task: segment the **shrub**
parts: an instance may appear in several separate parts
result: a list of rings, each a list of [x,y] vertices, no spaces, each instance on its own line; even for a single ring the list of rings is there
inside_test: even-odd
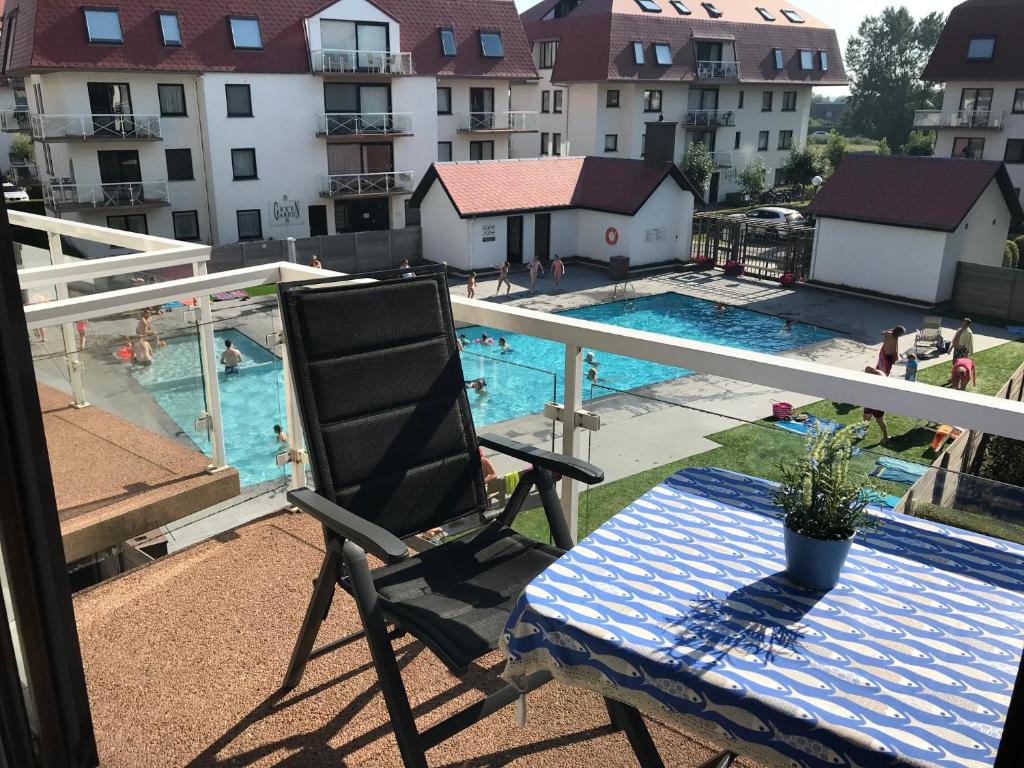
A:
[[[731,276],[741,276],[744,272],[744,265],[738,261],[734,260],[731,260],[726,262],[723,268],[726,275]]]
[[[780,281],[781,285],[785,287],[790,287],[794,285],[796,281],[796,277],[794,273],[790,272],[786,272],[781,276]]]
[[[827,171],[827,162],[824,156],[817,148],[805,147],[794,147],[786,161],[783,170],[787,183],[799,185],[803,187],[807,186],[815,176],[824,176]]]
[[[750,200],[757,200],[766,189],[767,171],[767,166],[762,158],[756,157],[741,170],[738,175],[738,182],[744,193]]]
[[[990,436],[985,451],[979,475],[984,478],[1002,483],[1018,486],[1024,486],[1024,442],[997,436]]]
[[[34,159],[34,146],[33,141],[30,135],[23,133],[19,133],[14,136],[10,144],[9,153],[13,156],[25,162],[32,162]]]
[[[915,131],[910,133],[905,144],[900,147],[900,154],[915,156],[930,156],[934,153],[935,135],[933,132]]]
[[[883,137],[877,141],[876,146],[876,150],[877,154],[884,155],[890,155],[891,153],[890,145],[888,143],[887,139]]]
[[[1017,268],[1024,269],[1024,262],[1020,261],[1019,254],[1024,252],[1024,234],[1015,238],[1014,242],[1017,246],[1018,250],[1018,255]]]
[[[834,130],[829,133],[825,150],[825,155],[831,168],[835,169],[843,159],[849,153],[849,143],[847,139]]]
[[[715,171],[715,164],[712,155],[704,145],[698,142],[690,144],[684,157],[678,166],[683,174],[703,193],[707,191],[711,178]]]
[[[1020,254],[1020,249],[1016,242],[1012,240],[1007,240],[1004,249],[1003,261],[1002,266],[1005,268],[1017,268],[1021,267]]]

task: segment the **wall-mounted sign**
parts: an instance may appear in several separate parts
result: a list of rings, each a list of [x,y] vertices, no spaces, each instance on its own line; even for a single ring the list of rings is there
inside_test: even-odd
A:
[[[494,242],[496,239],[496,224],[484,224],[482,227],[482,242]]]
[[[297,200],[292,200],[285,196],[281,200],[273,201],[269,205],[270,222],[271,226],[291,226],[304,224],[301,203]]]

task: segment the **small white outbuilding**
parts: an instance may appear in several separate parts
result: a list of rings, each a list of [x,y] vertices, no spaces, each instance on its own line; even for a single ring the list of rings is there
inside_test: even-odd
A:
[[[512,264],[528,262],[536,255],[543,259],[577,257],[592,263],[608,263],[613,255],[629,256],[632,268],[689,260],[693,209],[699,194],[674,164],[598,157],[569,157],[467,162],[434,163],[420,183],[409,205],[419,207],[424,257],[464,272],[494,268],[507,260]]]
[[[934,305],[949,301],[952,295],[959,261],[1000,267],[1010,224],[1022,216],[1021,206],[1003,162],[907,156],[851,155],[843,160],[806,210],[817,218],[810,280],[821,284],[869,291],[886,296]]]

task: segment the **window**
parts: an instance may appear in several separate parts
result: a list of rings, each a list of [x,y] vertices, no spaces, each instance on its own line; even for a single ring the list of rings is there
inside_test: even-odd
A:
[[[821,71],[826,72],[829,70],[829,56],[827,51],[823,50],[819,50],[819,64]]]
[[[132,214],[128,215],[107,216],[107,227],[109,228],[141,234],[148,234],[148,228],[147,219],[145,214]]]
[[[773,111],[773,92],[769,91],[764,91],[762,97],[762,105],[761,112],[769,112]]]
[[[258,209],[248,209],[246,210],[237,210],[236,216],[239,240],[255,240],[262,239],[262,234],[261,211]]]
[[[967,61],[990,61],[993,59],[996,40],[995,36],[979,36],[970,38],[967,55]]]
[[[494,141],[470,141],[470,160],[494,160]]]
[[[1015,91],[1012,109],[1012,113],[1024,113],[1024,88],[1020,89],[1016,89]]]
[[[665,43],[655,43],[654,48],[657,64],[663,66],[668,66],[672,64],[672,56],[669,44]]]
[[[799,24],[804,23],[804,20],[797,11],[793,10],[786,9],[782,9],[781,12],[787,19],[791,23]]]
[[[542,90],[541,95],[541,112],[546,113],[550,112],[550,97],[551,93],[547,90]]]
[[[783,112],[795,112],[797,105],[797,92],[791,91],[784,91],[781,110]]]
[[[2,63],[3,71],[7,72],[11,70],[11,61],[13,50],[11,40],[15,39],[17,19],[17,8],[8,14],[5,19],[0,20],[0,24],[3,28],[3,36],[4,46]],[[24,93],[24,85],[20,86],[21,93]],[[16,107],[21,105],[16,102]]]
[[[685,3],[680,0],[670,0],[670,4],[674,7],[678,14],[683,15],[690,15],[691,13],[690,9],[686,5]]]
[[[734,140],[734,149],[739,150],[741,147],[741,132],[736,130]]]
[[[636,0],[637,3],[644,12],[660,13],[661,9],[654,0]]]
[[[548,69],[553,68],[558,48],[558,41],[544,41],[539,44],[539,54],[538,67],[542,69]]]
[[[814,70],[813,53],[809,50],[802,49],[799,51],[800,59],[800,66],[801,70]]]
[[[442,50],[442,54],[447,57],[454,57],[457,52],[456,42],[453,29],[449,27],[439,28],[439,33]]]
[[[951,157],[962,159],[983,159],[985,139],[981,138],[977,138],[957,137],[954,141]]]
[[[972,120],[972,125],[980,123],[983,128],[991,109],[993,97],[993,89],[963,88],[959,108],[961,112],[969,113],[968,119]]]
[[[604,138],[604,152],[617,152],[617,134],[606,134]]]
[[[52,156],[51,145],[47,142],[43,142],[44,168],[48,176],[54,176],[54,165]]]
[[[452,142],[447,141],[445,142],[438,142],[438,162],[450,162],[452,159]]]
[[[785,68],[783,52],[782,48],[773,48],[774,65],[776,70],[782,70]]]
[[[633,41],[632,43],[634,63],[640,65],[644,64],[644,50],[643,43],[639,41]]]
[[[760,131],[758,141],[758,151],[767,151],[769,143],[769,131]]]
[[[194,210],[190,211],[176,211],[172,213],[174,238],[178,240],[199,240],[199,235],[198,212]]]
[[[256,154],[254,148],[245,148],[243,149],[231,149],[231,155],[233,178],[235,180],[251,180],[257,178]]]
[[[167,11],[161,11],[158,15],[164,46],[182,46],[178,16],[175,12]]]
[[[118,10],[114,9],[84,9],[88,39],[90,43],[123,44],[123,39]]]
[[[225,88],[227,111],[227,117],[253,117],[250,86],[247,84],[226,84]]]
[[[237,49],[261,49],[263,48],[258,18],[251,18],[229,17],[233,46]]]
[[[701,4],[707,12],[711,18],[720,18],[724,13],[716,7],[713,3],[709,2],[702,2]]]
[[[1017,164],[1024,163],[1024,139],[1008,139],[1004,157],[1004,162]]]
[[[555,156],[559,156],[562,154],[561,147],[561,133],[552,133],[551,136],[552,141],[551,146],[551,154]]]
[[[661,112],[662,96],[662,90],[645,90],[643,99],[644,111],[647,112]]]
[[[483,56],[490,58],[501,58],[505,56],[500,32],[480,32],[480,39]]]
[[[606,92],[606,108],[618,108],[620,103],[620,92],[616,89],[611,89]]]
[[[545,156],[549,154],[549,134],[546,132],[542,132],[540,135],[540,155]]]
[[[778,150],[787,150],[792,148],[793,144],[793,130],[780,130],[779,135]]]
[[[158,84],[158,98],[161,117],[183,117],[187,116],[186,110],[184,85],[179,84]]]
[[[448,115],[452,114],[451,95],[451,87],[437,87],[437,114],[442,115]]]
[[[191,153],[189,148],[182,149],[165,149],[168,181],[177,181],[194,180],[194,175]]]
[[[740,90],[738,94],[738,109],[743,109],[744,105],[744,91]]]
[[[765,21],[772,22],[775,20],[775,16],[765,7],[756,7],[756,10]]]
[[[555,90],[553,93],[553,104],[552,111],[555,113],[561,113],[563,105],[563,90]]]

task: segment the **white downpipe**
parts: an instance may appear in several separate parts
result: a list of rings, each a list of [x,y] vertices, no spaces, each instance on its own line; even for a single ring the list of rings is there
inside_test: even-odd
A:
[[[65,359],[74,400],[73,404],[74,408],[83,408],[89,405],[86,399],[83,372],[83,365],[79,355],[77,334],[71,321],[66,321],[60,324],[65,351]],[[65,256],[63,252],[59,234],[52,232],[47,233],[51,265],[59,265],[65,263]],[[56,282],[55,287],[57,301],[65,300],[69,298],[66,282]]]
[[[582,347],[568,344],[565,348],[563,420],[562,425],[562,445],[561,452],[565,457],[578,458],[578,448],[576,418],[576,413],[582,409]],[[578,540],[579,482],[563,476],[561,490],[561,504],[574,544]]]
[[[212,471],[218,471],[227,467],[222,410],[219,388],[218,369],[219,364],[215,340],[211,302],[208,293],[203,293],[197,297],[200,314],[199,338],[201,367],[208,419],[207,425],[211,448]],[[206,275],[206,263],[197,261],[193,266],[193,274],[197,279]]]

